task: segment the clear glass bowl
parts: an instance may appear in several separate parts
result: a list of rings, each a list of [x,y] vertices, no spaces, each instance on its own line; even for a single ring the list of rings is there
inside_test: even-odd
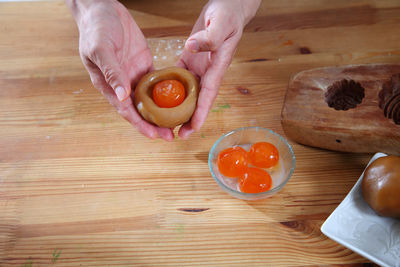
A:
[[[257,200],[269,197],[280,191],[289,180],[295,169],[295,156],[292,148],[285,138],[274,132],[268,129],[259,127],[246,127],[244,128],[239,128],[225,134],[216,141],[209,153],[208,164],[213,177],[222,190],[237,198],[247,200]],[[238,185],[238,179],[227,178],[221,174],[218,169],[217,162],[218,154],[225,149],[234,146],[242,146],[248,151],[249,147],[256,142],[268,142],[276,146],[279,152],[280,159],[277,166],[266,170],[271,175],[272,181],[272,186],[270,190],[260,193],[244,193],[239,190]]]

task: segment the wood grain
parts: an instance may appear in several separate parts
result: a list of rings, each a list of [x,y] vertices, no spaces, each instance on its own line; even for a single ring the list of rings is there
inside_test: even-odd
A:
[[[385,117],[382,109],[379,108],[379,93],[382,89],[382,85],[394,74],[400,73],[400,64],[363,64],[361,65],[350,65],[334,67],[328,67],[313,69],[300,72],[290,79],[282,111],[282,125],[286,135],[291,139],[302,144],[338,151],[372,153],[381,152],[396,155],[400,154],[400,125],[396,125],[392,120]],[[356,81],[363,88],[365,97],[356,107],[345,110],[337,110],[328,106],[325,95],[329,87],[336,82],[344,79]]]
[[[296,170],[290,181],[280,193],[266,201],[248,202],[233,198],[221,191],[213,180],[207,166],[208,151],[222,133],[242,126],[264,126],[284,135],[280,120],[280,114],[288,81],[298,71],[319,67],[351,64],[400,63],[400,4],[397,0],[323,1],[310,0],[294,1],[264,0],[256,17],[246,28],[232,63],[225,76],[212,111],[202,129],[187,140],[175,140],[169,143],[145,138],[123,120],[92,85],[79,57],[77,28],[63,1],[17,2],[0,3],[0,266],[49,266],[272,266],[361,266],[368,261],[324,236],[319,229],[322,223],[341,201],[359,177],[372,154],[341,153],[307,147],[291,142],[297,158]],[[174,64],[194,22],[206,1],[168,1],[151,0],[147,1],[124,1],[148,39],[157,68]],[[218,108],[227,104],[230,108]]]

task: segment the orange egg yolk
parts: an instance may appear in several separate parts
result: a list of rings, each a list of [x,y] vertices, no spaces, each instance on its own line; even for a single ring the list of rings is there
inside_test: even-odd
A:
[[[232,178],[236,178],[242,176],[246,172],[248,164],[248,156],[247,151],[240,147],[231,147],[224,150],[220,152],[218,156],[217,163],[220,173],[225,176]]]
[[[247,193],[259,193],[267,191],[271,188],[272,184],[272,180],[270,175],[264,170],[259,168],[249,167],[244,175],[240,178],[239,183],[239,187],[242,192]]]
[[[264,142],[259,142],[252,145],[249,151],[249,160],[251,164],[257,167],[264,168],[268,168],[273,167],[277,165],[279,160],[279,154],[278,150],[275,146],[270,143]]]
[[[186,96],[185,87],[180,81],[176,80],[164,80],[157,83],[153,88],[153,100],[159,107],[164,108],[170,108],[175,107],[181,104],[184,100]]]

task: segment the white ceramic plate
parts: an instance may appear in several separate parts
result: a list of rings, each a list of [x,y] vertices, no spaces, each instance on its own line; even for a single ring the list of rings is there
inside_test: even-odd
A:
[[[381,266],[394,267],[400,267],[400,220],[391,218],[381,217],[374,212],[365,201],[362,195],[361,188],[362,175],[346,197],[322,225],[321,230],[325,235],[337,242]],[[373,156],[368,165],[376,159],[387,155],[382,153],[378,153]]]

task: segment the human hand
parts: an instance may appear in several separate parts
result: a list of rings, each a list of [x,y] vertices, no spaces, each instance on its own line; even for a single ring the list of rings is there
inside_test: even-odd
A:
[[[169,141],[173,140],[174,136],[171,129],[158,127],[145,121],[134,107],[131,96],[132,90],[131,86],[135,86],[141,77],[148,72],[153,69],[153,65],[151,52],[148,47],[146,40],[141,31],[126,8],[116,0],[82,0],[78,1],[66,0],[67,4],[70,8],[78,26],[80,35],[79,42],[79,47],[80,53],[83,63],[88,71],[93,84],[108,100],[117,110],[119,114],[139,130],[141,133],[150,138],[155,138],[160,137]]]
[[[224,75],[232,60],[234,53],[242,35],[244,26],[248,23],[255,14],[260,4],[261,0],[210,0],[204,8],[194,26],[190,36],[186,41],[185,48],[176,65],[187,69],[199,77],[201,89],[199,95],[196,109],[191,120],[183,125],[179,131],[179,137],[186,138],[192,133],[200,129],[206,118],[218,93],[219,86]]]

